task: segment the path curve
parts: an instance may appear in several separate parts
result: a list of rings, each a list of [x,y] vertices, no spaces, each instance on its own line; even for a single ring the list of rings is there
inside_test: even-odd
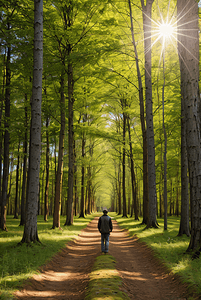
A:
[[[39,275],[35,275],[28,282],[21,291],[16,292],[15,295],[18,299],[26,300],[41,299],[55,300],[56,299],[62,300],[66,299],[83,300],[85,297],[85,293],[89,278],[90,273],[96,257],[100,254],[100,234],[97,229],[98,218],[96,217],[86,228],[82,230],[81,234],[74,240],[68,243],[64,249],[59,253],[44,267]],[[109,254],[115,257],[116,261],[116,267],[123,282],[122,290],[127,293],[130,299],[140,300],[144,299],[165,300],[182,300],[186,299],[184,295],[186,291],[183,286],[176,283],[165,273],[163,268],[159,264],[153,256],[152,252],[144,245],[140,243],[134,238],[129,237],[127,231],[121,230],[116,221],[113,220],[113,231],[110,236],[110,243]]]

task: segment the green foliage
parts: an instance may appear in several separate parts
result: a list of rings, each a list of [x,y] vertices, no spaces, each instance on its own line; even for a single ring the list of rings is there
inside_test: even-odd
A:
[[[28,246],[26,244],[18,245],[21,240],[23,232],[23,227],[19,227],[19,220],[13,219],[10,215],[7,220],[7,224],[8,232],[0,232],[0,246],[1,250],[0,257],[0,299],[12,299],[12,292],[22,286],[23,281],[31,277],[33,274],[38,272],[39,268],[48,262],[58,251],[64,247],[66,243],[77,236],[83,228],[87,226],[88,222],[94,217],[90,216],[84,219],[75,218],[74,225],[67,227],[61,225],[62,230],[57,229],[55,230],[51,230],[52,224],[52,220],[51,216],[46,224],[41,216],[38,217],[38,233],[42,244],[38,243]],[[61,216],[61,224],[65,224],[65,218]]]
[[[200,296],[201,294],[201,284],[200,280],[201,276],[201,259],[192,260],[191,255],[186,252],[189,242],[190,238],[184,235],[180,237],[178,234],[180,222],[179,218],[173,217],[168,217],[168,230],[166,231],[163,230],[163,219],[158,218],[159,228],[154,230],[153,228],[146,230],[144,225],[141,225],[141,221],[135,221],[129,218],[125,219],[120,216],[115,216],[115,218],[118,222],[121,228],[125,228],[128,229],[131,236],[136,235],[139,239],[140,242],[144,242],[152,249],[155,256],[158,257],[167,268],[168,272],[180,276],[182,282],[187,284],[190,292],[194,293]]]

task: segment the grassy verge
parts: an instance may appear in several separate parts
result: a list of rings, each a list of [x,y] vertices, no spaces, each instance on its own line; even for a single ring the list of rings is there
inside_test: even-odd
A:
[[[33,274],[38,272],[39,267],[47,263],[58,251],[64,247],[66,243],[77,236],[80,232],[95,216],[87,216],[85,219],[81,218],[74,218],[74,225],[70,226],[61,226],[63,230],[55,229],[51,230],[53,220],[50,216],[47,223],[44,222],[42,216],[38,216],[38,232],[39,238],[42,244],[35,244],[28,248],[25,244],[18,246],[16,245],[21,241],[23,233],[23,227],[19,227],[19,221],[10,216],[7,217],[7,224],[8,232],[4,232],[0,231],[0,299],[8,300],[9,299],[13,299],[12,294],[15,290],[20,288],[24,280],[32,276]],[[61,224],[65,224],[65,217],[61,217]]]
[[[127,295],[118,289],[121,285],[121,279],[118,274],[117,270],[115,268],[115,261],[113,257],[109,255],[102,255],[97,257],[91,273],[89,283],[85,300],[100,300],[104,299],[113,300],[123,300],[121,299],[127,300],[129,299]]]
[[[142,220],[140,221],[135,221],[130,218],[122,218],[121,216],[113,215],[113,216],[117,221],[120,227],[124,228],[129,230],[130,235],[137,235],[140,241],[145,242],[150,248],[154,250],[155,255],[161,260],[162,260],[171,273],[176,274],[180,276],[182,282],[187,284],[190,292],[196,293],[200,298],[201,294],[201,259],[192,260],[190,255],[186,253],[188,246],[190,238],[184,235],[180,237],[176,236],[178,235],[180,222],[179,218],[173,217],[168,217],[168,230],[166,231],[163,230],[163,219],[159,219],[157,220],[160,226],[158,229],[152,229],[144,230],[145,226],[141,224]]]

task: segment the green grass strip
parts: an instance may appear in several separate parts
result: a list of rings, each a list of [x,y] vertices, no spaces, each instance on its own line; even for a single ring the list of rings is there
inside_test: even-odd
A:
[[[176,217],[168,217],[168,230],[164,232],[163,226],[163,222],[164,222],[162,218],[156,219],[160,225],[158,229],[150,228],[152,229],[145,230],[145,225],[141,225],[142,219],[140,221],[136,221],[132,218],[123,218],[112,213],[112,216],[116,219],[118,223],[121,228],[128,229],[131,236],[136,235],[140,241],[145,242],[147,246],[154,250],[154,254],[163,262],[168,269],[171,274],[178,275],[183,283],[187,285],[189,292],[199,297],[201,296],[201,257],[198,259],[192,260],[191,255],[186,253],[189,244],[190,238],[185,235],[179,237],[178,235],[180,222],[180,219]],[[195,298],[187,298],[190,299],[197,299]]]
[[[123,299],[127,300],[130,299],[128,296],[119,289],[122,283],[121,279],[116,269],[115,270],[115,265],[116,263],[114,258],[110,255],[102,255],[97,257],[95,262],[91,273],[86,295],[85,300],[99,300],[103,299],[114,300],[119,300]]]
[[[13,219],[13,216],[7,216],[7,224],[8,232],[0,231],[0,299],[4,300],[13,299],[12,293],[16,290],[20,289],[24,281],[40,271],[38,269],[44,265],[71,240],[80,234],[81,230],[86,227],[89,222],[93,219],[95,215],[84,218],[74,218],[74,224],[70,226],[62,226],[65,222],[65,217],[61,217],[61,226],[62,230],[58,229],[51,230],[53,222],[52,217],[48,217],[48,222],[43,222],[43,216],[38,216],[38,232],[39,238],[42,244],[36,243],[29,246],[25,244],[18,246],[16,245],[22,240],[23,230],[23,226],[19,227],[19,220]]]

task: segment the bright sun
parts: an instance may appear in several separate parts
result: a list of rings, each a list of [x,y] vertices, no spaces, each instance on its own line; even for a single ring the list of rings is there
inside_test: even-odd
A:
[[[159,25],[159,31],[160,37],[167,38],[171,37],[173,35],[174,31],[174,27],[169,23],[163,23]]]

